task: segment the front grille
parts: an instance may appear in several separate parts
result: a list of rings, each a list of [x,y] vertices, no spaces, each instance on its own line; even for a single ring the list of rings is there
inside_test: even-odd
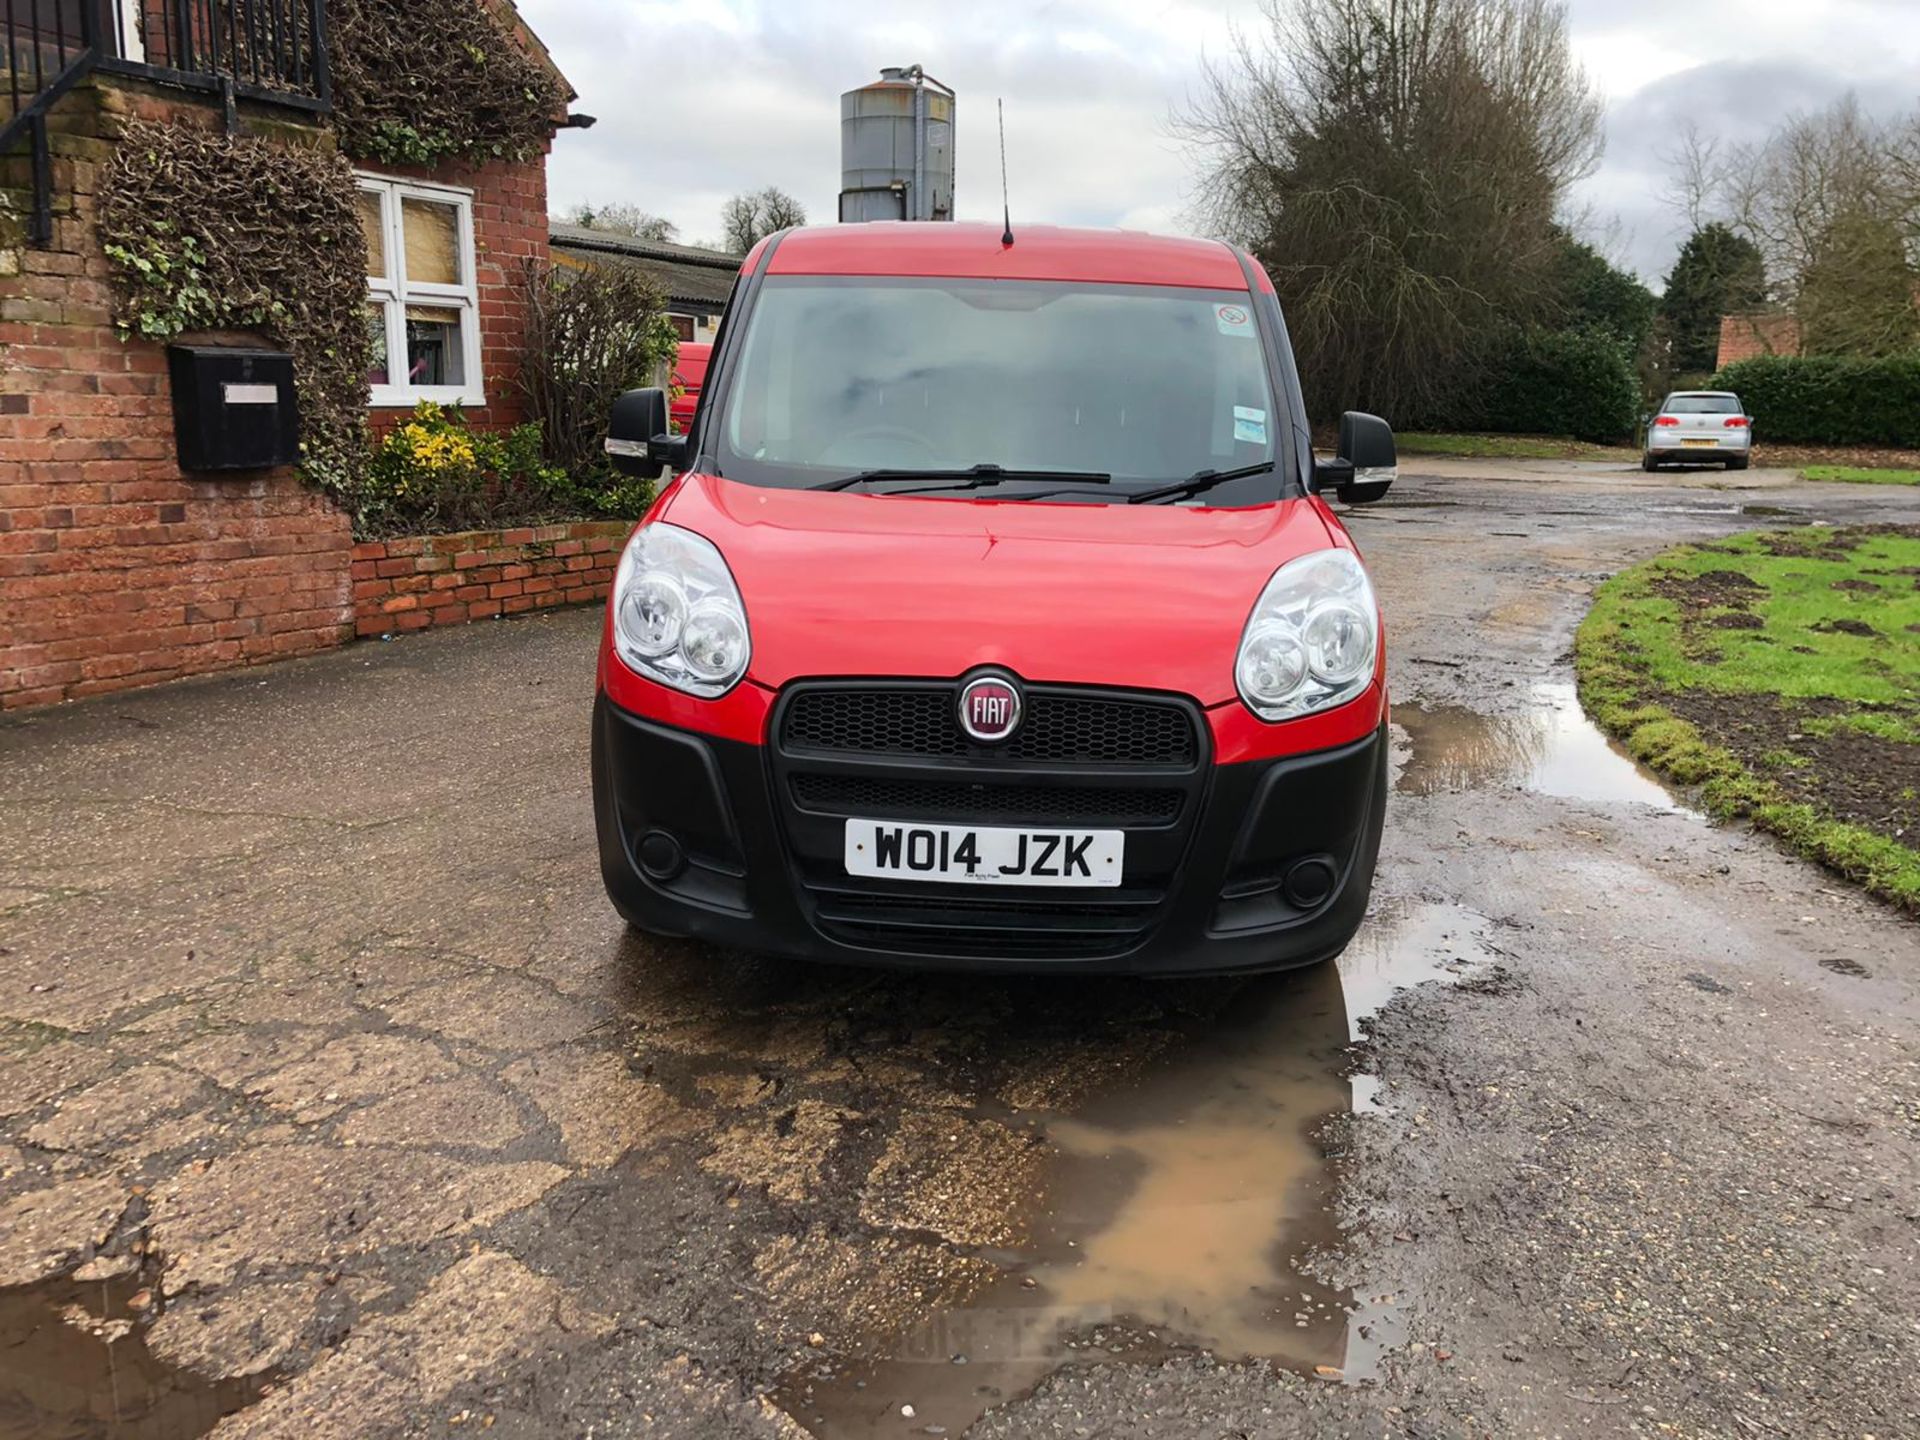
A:
[[[1008,742],[986,747],[968,739],[957,724],[957,681],[799,681],[781,699],[768,749],[775,795],[802,906],[819,932],[850,946],[928,956],[1075,960],[1120,955],[1141,944],[1162,919],[1210,774],[1201,712],[1191,702],[1155,694],[1029,686],[1022,725]],[[846,817],[1055,827],[1115,828],[1126,831],[1125,874],[1119,887],[1047,888],[851,878],[845,870]]]
[[[990,748],[993,754],[1017,761],[1130,765],[1192,765],[1197,758],[1198,740],[1188,711],[1174,702],[1056,693],[1029,694],[1024,721],[1011,741]],[[982,751],[957,726],[955,689],[941,686],[886,688],[834,687],[803,690],[794,696],[784,715],[781,741],[786,748],[927,757],[960,757]]]
[[[1158,893],[1108,892],[1102,900],[988,897],[970,889],[952,895],[890,894],[816,886],[816,923],[830,935],[856,945],[926,954],[1004,958],[1082,958],[1117,953],[1136,943],[1151,925],[1163,896]]]
[[[1061,787],[1032,784],[1011,785],[923,780],[895,780],[853,775],[801,773],[792,778],[793,797],[802,809],[845,816],[1008,823],[1166,826],[1178,820],[1184,797],[1179,790],[1126,787]]]

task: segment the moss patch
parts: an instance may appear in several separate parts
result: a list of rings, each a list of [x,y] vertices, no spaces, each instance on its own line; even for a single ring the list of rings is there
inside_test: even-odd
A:
[[[1576,640],[1576,663],[1583,702],[1601,726],[1620,737],[1634,755],[1679,782],[1701,785],[1707,809],[1719,816],[1746,816],[1801,851],[1910,911],[1920,912],[1920,631],[1920,526],[1749,532],[1715,544],[1681,545],[1616,577],[1601,588]]]

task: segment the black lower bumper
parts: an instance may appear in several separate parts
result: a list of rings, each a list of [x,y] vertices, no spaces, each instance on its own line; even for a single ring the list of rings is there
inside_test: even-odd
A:
[[[843,821],[797,809],[786,779],[764,748],[663,726],[622,711],[602,697],[596,702],[592,746],[594,795],[602,869],[608,893],[622,916],[645,931],[809,960],[936,969],[1194,974],[1284,969],[1332,958],[1348,944],[1366,909],[1384,816],[1387,748],[1384,730],[1339,749],[1260,762],[1203,767],[1185,823],[1127,828],[1128,884],[1118,890],[1051,890],[858,880],[837,873],[824,845]],[[1009,823],[959,813],[929,818],[951,823]],[[1134,876],[1135,856],[1163,873]]]

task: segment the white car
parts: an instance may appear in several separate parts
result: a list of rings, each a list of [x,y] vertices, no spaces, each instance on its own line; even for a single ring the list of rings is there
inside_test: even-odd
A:
[[[1694,391],[1670,393],[1648,424],[1642,469],[1649,472],[1668,462],[1719,462],[1732,471],[1748,468],[1752,441],[1752,418],[1746,414],[1738,396],[1731,392]]]

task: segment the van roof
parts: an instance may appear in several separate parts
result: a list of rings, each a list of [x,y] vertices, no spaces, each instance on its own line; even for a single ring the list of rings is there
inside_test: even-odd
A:
[[[768,266],[768,274],[815,275],[924,276],[1146,284],[1246,291],[1247,282],[1234,251],[1217,241],[1151,235],[1141,232],[1016,224],[1014,246],[1002,246],[1002,225],[967,222],[908,223],[883,221],[802,228],[785,233]]]

